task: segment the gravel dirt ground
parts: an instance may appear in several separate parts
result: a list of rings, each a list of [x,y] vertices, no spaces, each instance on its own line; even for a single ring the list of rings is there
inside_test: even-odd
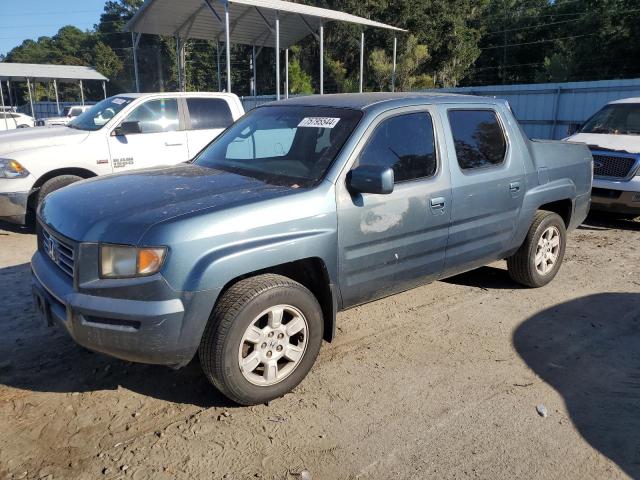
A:
[[[29,259],[36,246],[35,236],[13,229],[0,230],[0,479],[226,478],[296,479],[306,468],[313,479],[515,479],[595,479],[640,478],[640,223],[595,217],[571,235],[563,268],[554,282],[540,290],[523,289],[510,281],[503,262],[344,312],[338,316],[338,339],[325,345],[309,377],[294,392],[268,405],[242,408],[229,403],[206,382],[196,362],[182,370],[126,363],[87,351],[73,343],[62,330],[38,323],[31,305]],[[544,404],[548,415],[545,419],[535,409]]]

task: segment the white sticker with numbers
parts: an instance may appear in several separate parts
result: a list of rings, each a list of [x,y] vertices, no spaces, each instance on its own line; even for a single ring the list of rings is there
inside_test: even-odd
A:
[[[321,128],[332,129],[338,124],[340,120],[339,118],[325,117],[306,117],[299,123],[298,127],[309,128]]]

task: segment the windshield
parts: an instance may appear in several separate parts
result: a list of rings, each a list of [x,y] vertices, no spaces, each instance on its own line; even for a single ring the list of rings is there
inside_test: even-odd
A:
[[[640,135],[640,104],[630,104],[612,104],[605,107],[588,120],[580,131],[580,133],[607,134],[622,135]]]
[[[359,121],[363,112],[349,109],[302,106],[270,106],[258,108],[241,119],[232,126],[202,152],[193,162],[197,165],[231,172],[259,179],[273,184],[306,187],[313,186],[321,180]]]
[[[133,98],[115,96],[104,100],[95,105],[85,112],[74,118],[68,125],[71,128],[89,131],[97,131],[107,124],[111,120],[122,110],[134,100]]]

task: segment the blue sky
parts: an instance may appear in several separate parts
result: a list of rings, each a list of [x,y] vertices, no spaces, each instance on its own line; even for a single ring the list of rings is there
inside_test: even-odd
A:
[[[104,9],[105,0],[0,0],[0,54],[5,54],[24,40],[30,38],[35,40],[41,36],[52,36],[64,25],[74,25],[83,30],[92,28],[94,24],[98,23],[100,15]]]

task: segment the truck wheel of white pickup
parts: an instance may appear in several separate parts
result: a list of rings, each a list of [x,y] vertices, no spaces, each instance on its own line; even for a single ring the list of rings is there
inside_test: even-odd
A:
[[[321,307],[313,294],[302,285],[286,277],[273,274],[265,274],[239,281],[228,289],[220,298],[208,322],[199,349],[199,355],[202,367],[208,379],[219,391],[232,400],[244,406],[264,403],[284,395],[297,386],[305,377],[315,361],[322,343],[324,325]]]
[[[526,286],[537,288],[546,285],[554,279],[563,261],[566,245],[566,228],[563,220],[558,214],[548,211],[537,211],[524,243],[514,255],[507,259],[508,270],[512,279]]]
[[[37,209],[37,207],[45,198],[49,194],[53,192],[69,185],[78,181],[82,180],[82,178],[78,176],[74,175],[61,175],[50,179],[43,184],[38,192],[36,200],[36,204],[33,208]]]

